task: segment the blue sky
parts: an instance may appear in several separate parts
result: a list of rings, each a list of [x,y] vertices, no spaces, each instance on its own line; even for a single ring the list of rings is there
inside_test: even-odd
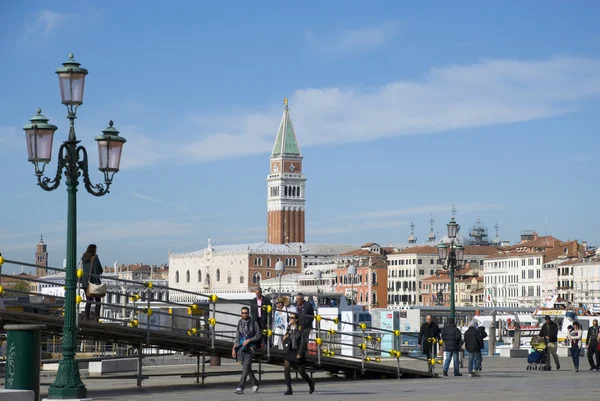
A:
[[[597,24],[600,6],[597,2],[503,2],[503,6],[482,6],[481,2],[341,2],[228,2],[150,2],[34,1],[5,3],[0,6],[0,43],[3,50],[0,134],[2,197],[0,250],[7,258],[32,262],[39,235],[44,233],[53,266],[63,263],[66,231],[66,186],[47,194],[36,186],[32,165],[27,162],[23,127],[39,106],[58,128],[50,172],[55,169],[57,143],[66,138],[67,122],[54,72],[72,51],[88,72],[83,106],[79,108],[76,133],[93,157],[92,177],[99,182],[94,138],[112,120],[128,141],[110,195],[95,199],[79,186],[79,252],[90,242],[98,243],[102,263],[166,263],[168,251],[191,251],[204,247],[210,235],[213,245],[265,240],[268,160],[281,116],[284,96],[289,98],[291,115],[305,159],[307,182],[307,242],[317,243],[405,242],[413,220],[419,240],[426,240],[430,213],[436,218],[435,230],[443,234],[452,203],[458,208],[457,219],[467,230],[478,217],[491,228],[498,221],[501,239],[516,241],[521,230],[532,229],[551,234],[562,239],[577,238],[599,245],[595,151],[598,144],[600,77],[600,29]]]

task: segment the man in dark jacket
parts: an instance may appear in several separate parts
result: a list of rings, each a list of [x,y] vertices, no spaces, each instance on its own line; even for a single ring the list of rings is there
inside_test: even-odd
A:
[[[481,358],[482,358],[481,351],[483,347],[483,340],[480,334],[477,329],[477,320],[472,320],[467,330],[464,335],[464,342],[466,350],[469,352],[469,377],[480,377],[478,372]]]
[[[557,353],[558,331],[558,325],[552,321],[550,316],[545,316],[545,322],[540,331],[539,336],[545,339],[547,345],[548,353],[551,354],[554,359],[556,366],[557,370],[561,369]],[[551,370],[551,358],[547,355],[546,362],[546,370]]]
[[[312,329],[314,317],[314,309],[311,303],[307,302],[306,301],[302,293],[298,293],[296,296],[296,307],[299,318],[299,322],[303,333],[304,334],[306,343],[308,343],[310,337],[310,333]]]
[[[586,342],[588,349],[587,353],[588,359],[590,366],[590,370],[594,370],[598,371],[600,367],[600,354],[598,350],[598,335],[600,335],[600,329],[598,325],[598,319],[593,319],[593,325],[588,329]]]
[[[442,329],[441,336],[444,343],[443,345],[445,353],[445,359],[443,367],[443,375],[447,376],[451,359],[454,359],[454,376],[463,376],[459,371],[459,352],[462,345],[462,338],[460,330],[456,327],[454,319],[448,319],[448,324]]]
[[[418,346],[426,356],[428,361],[429,371],[432,372],[432,366],[429,361],[437,356],[437,342],[440,338],[440,331],[439,327],[436,323],[432,321],[432,316],[427,314],[426,321],[421,326],[418,339]],[[433,342],[429,339],[435,339],[436,342]]]
[[[272,320],[272,316],[268,316],[271,314],[267,310],[268,306],[271,306],[271,300],[267,297],[263,296],[260,286],[256,291],[256,296],[251,302],[251,316],[258,324],[261,330],[261,332],[266,329],[268,325]],[[262,336],[261,344],[265,344],[268,336],[264,335],[266,336]]]

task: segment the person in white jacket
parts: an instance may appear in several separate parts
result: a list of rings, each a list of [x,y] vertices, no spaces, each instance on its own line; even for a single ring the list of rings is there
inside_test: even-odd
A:
[[[277,299],[276,304],[273,320],[273,331],[274,335],[273,344],[274,347],[283,350],[284,348],[283,341],[283,337],[287,331],[290,309],[290,303],[289,298],[284,296]]]
[[[581,347],[582,331],[579,322],[575,321],[573,324],[573,328],[569,331],[568,338],[570,342],[571,350],[571,355],[573,360],[574,368],[574,372],[579,372],[579,358]]]

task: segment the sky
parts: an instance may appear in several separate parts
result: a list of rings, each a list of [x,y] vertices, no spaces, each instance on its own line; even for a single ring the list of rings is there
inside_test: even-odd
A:
[[[412,220],[419,242],[427,239],[430,215],[435,219],[434,230],[442,237],[454,204],[464,233],[479,217],[494,238],[497,221],[501,240],[517,241],[522,230],[533,230],[565,240],[580,239],[597,246],[600,242],[596,179],[600,94],[600,3],[548,1],[485,3],[476,1],[366,2],[355,1],[257,2],[102,2],[65,0],[0,3],[0,44],[4,61],[0,65],[0,178],[2,185],[0,224],[0,251],[7,259],[34,263],[36,245],[43,234],[51,266],[61,266],[65,256],[67,201],[65,182],[54,192],[44,192],[36,184],[33,165],[27,161],[23,127],[39,107],[57,128],[53,157],[45,173],[55,175],[58,144],[67,138],[68,123],[55,72],[71,53],[88,71],[83,105],[77,110],[76,134],[90,154],[90,176],[100,183],[95,139],[111,120],[127,141],[110,194],[99,198],[89,195],[81,184],[78,193],[78,254],[95,242],[102,263],[167,263],[169,251],[187,252],[205,248],[209,236],[213,245],[259,242],[266,240],[267,198],[266,178],[285,96],[304,159],[304,172],[307,178],[306,239],[308,243],[406,243]]]

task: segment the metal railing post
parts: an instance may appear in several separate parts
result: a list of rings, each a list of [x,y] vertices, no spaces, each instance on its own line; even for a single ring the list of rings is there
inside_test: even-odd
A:
[[[361,374],[363,374],[364,376],[365,368],[365,361],[366,355],[365,332],[363,328],[362,331],[362,342],[361,347],[362,351],[361,366]]]
[[[142,353],[142,344],[141,341],[138,350],[138,363],[137,382],[137,387],[140,388],[142,387],[142,366],[143,362]]]
[[[270,361],[270,349],[271,337],[269,336],[270,326],[271,328],[270,315],[271,314],[268,310],[268,307],[266,308],[267,316],[267,323],[265,337],[266,335],[267,353],[267,360]]]
[[[205,371],[206,355],[204,351],[202,353],[202,385],[204,385],[205,379]]]
[[[211,324],[211,344],[213,351],[215,347],[215,346],[216,324]],[[213,302],[212,318],[215,319],[212,321],[216,321],[216,302]]]
[[[151,303],[150,299],[151,291],[151,286],[148,286],[147,291],[147,305],[146,318],[147,322],[146,337],[146,342],[149,347],[150,345],[150,318],[152,314],[151,309]]]
[[[317,364],[318,363],[319,367],[321,364],[321,343],[320,345],[316,339]],[[322,319],[318,318],[317,319],[317,339],[321,339],[320,320]],[[316,315],[319,316],[321,315]]]

